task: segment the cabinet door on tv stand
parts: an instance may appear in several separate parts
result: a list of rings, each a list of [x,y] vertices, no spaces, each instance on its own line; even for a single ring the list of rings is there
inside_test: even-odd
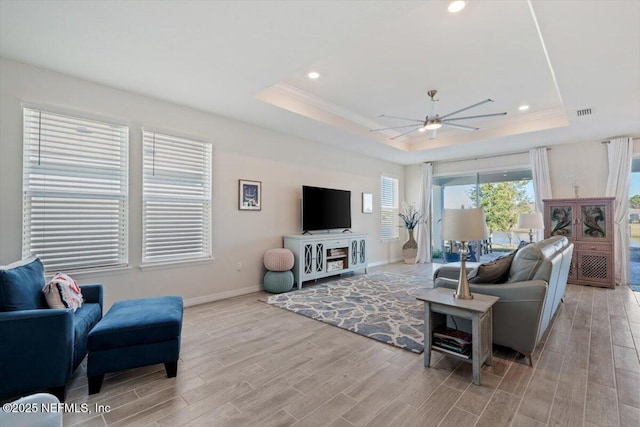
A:
[[[349,258],[351,268],[366,267],[367,258],[366,255],[366,238],[357,238],[350,240],[350,248],[349,246],[350,254],[350,260]]]
[[[301,280],[308,280],[317,277],[318,273],[322,273],[325,267],[324,246],[324,242],[315,241],[303,242],[302,272]]]

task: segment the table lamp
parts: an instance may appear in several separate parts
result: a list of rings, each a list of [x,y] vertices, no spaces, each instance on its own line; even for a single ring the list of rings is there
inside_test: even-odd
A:
[[[534,230],[537,230],[544,229],[544,224],[543,220],[542,213],[538,212],[534,212],[530,213],[523,213],[519,214],[518,223],[517,227],[521,229],[529,229],[530,244],[533,241]]]
[[[484,212],[482,208],[475,208],[471,209],[444,209],[442,220],[442,238],[446,240],[455,241],[459,241],[462,246],[460,253],[461,264],[458,285],[453,297],[460,299],[472,299],[467,278],[466,265],[466,256],[468,252],[467,242],[486,239],[488,233],[487,230]]]

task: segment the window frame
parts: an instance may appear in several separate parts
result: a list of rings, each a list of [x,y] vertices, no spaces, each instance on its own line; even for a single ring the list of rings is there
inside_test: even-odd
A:
[[[382,174],[380,178],[380,225],[381,241],[399,240],[399,233],[398,220],[400,203],[399,186],[399,179],[393,176]],[[385,197],[385,180],[390,181],[388,185],[392,185],[391,192],[391,203],[387,205],[387,197]],[[387,228],[391,233],[384,232]],[[390,217],[390,222],[386,219]]]
[[[504,179],[497,179],[491,180],[487,177],[501,175],[527,175],[532,174],[531,165],[519,163],[515,163],[511,165],[496,167],[476,169],[472,169],[438,174],[433,176],[431,192],[432,198],[432,212],[431,237],[432,251],[439,250],[444,250],[444,241],[441,237],[441,227],[442,213],[445,208],[445,191],[446,187],[453,186],[470,185],[474,187],[474,192],[478,201],[479,197],[479,186],[486,183],[495,183],[527,180],[526,181],[532,182],[532,177],[527,176],[519,178],[517,176]],[[452,184],[442,181],[449,181],[452,180],[458,180],[463,181],[457,184]],[[478,202],[469,203],[470,208],[478,207]],[[449,206],[457,210],[460,206]],[[464,180],[471,180],[466,184]]]
[[[93,115],[43,106],[22,104],[23,113],[22,204],[22,257],[37,255],[43,263],[47,274],[62,271],[75,274],[99,272],[128,268],[129,223],[129,153],[130,131],[129,123]]]

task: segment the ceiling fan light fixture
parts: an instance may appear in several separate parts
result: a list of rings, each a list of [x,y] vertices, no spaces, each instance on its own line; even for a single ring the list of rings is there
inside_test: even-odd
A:
[[[464,9],[466,6],[466,1],[462,0],[456,0],[450,2],[447,9],[451,13],[457,13]]]
[[[423,127],[427,130],[436,130],[442,127],[442,123],[440,119],[439,118],[435,118],[437,119],[428,120],[425,126]]]
[[[465,116],[463,117],[457,116],[463,112],[494,101],[491,99],[486,99],[482,101],[444,115],[435,114],[436,106],[438,101],[435,97],[437,92],[436,90],[431,90],[426,93],[431,99],[432,104],[431,113],[422,119],[418,119],[385,115],[379,116],[403,120],[413,123],[396,126],[368,130],[371,132],[376,131],[402,129],[399,134],[391,137],[390,139],[394,140],[403,136],[417,131],[420,132],[431,131],[429,135],[429,139],[435,139],[437,128],[446,127],[460,129],[470,131],[478,131],[478,127],[463,125],[458,123],[459,121],[507,115],[507,112]]]

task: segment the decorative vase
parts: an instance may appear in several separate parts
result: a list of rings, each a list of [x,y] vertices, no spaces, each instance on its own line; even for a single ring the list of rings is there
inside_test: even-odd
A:
[[[418,246],[416,241],[414,238],[414,229],[407,229],[409,236],[409,240],[403,244],[402,249],[405,264],[415,264],[417,260],[417,250]]]

